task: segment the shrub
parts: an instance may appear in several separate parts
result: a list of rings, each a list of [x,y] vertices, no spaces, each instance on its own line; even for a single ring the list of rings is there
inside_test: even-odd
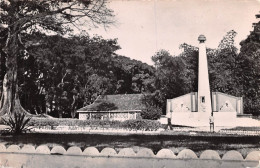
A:
[[[32,118],[30,122],[29,123],[30,126],[35,126],[39,127],[42,126],[79,126],[84,127],[82,126],[100,127],[109,126],[114,128],[119,126],[120,125],[120,121],[99,120],[84,120],[72,119],[66,118],[68,119],[49,118]]]
[[[161,126],[160,122],[158,121],[150,120],[146,120],[140,119],[142,120],[127,120],[121,123],[121,127],[126,129],[133,130],[137,130],[150,131],[154,131],[158,130]]]
[[[151,106],[147,106],[146,109],[142,110],[141,115],[143,119],[156,120],[160,118],[162,114],[161,109],[159,107]]]
[[[30,122],[29,123],[30,126],[59,126],[57,125],[64,126],[77,126],[82,127],[87,126],[97,128],[116,128],[114,129],[122,128],[130,130],[136,130],[153,131],[158,130],[161,126],[160,122],[159,121],[151,120],[145,120],[141,119],[135,120],[127,120],[122,122],[118,121],[104,120],[88,120],[68,119],[48,118],[32,118]]]
[[[8,131],[13,134],[21,134],[30,130],[29,128],[29,124],[28,124],[31,119],[31,117],[25,117],[27,116],[23,113],[14,113],[15,114],[4,118],[3,116],[2,119],[2,120],[4,124],[9,126],[10,127]]]
[[[58,126],[60,122],[58,119],[46,118],[35,118],[33,117],[28,124],[31,126]]]

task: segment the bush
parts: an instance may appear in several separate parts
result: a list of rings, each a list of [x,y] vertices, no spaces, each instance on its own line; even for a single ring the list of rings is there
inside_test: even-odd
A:
[[[34,118],[34,116],[28,124],[31,126],[58,126],[60,123],[61,122],[57,119],[47,118],[49,119],[45,118]]]
[[[154,131],[158,130],[161,126],[160,122],[158,121],[150,120],[146,120],[140,119],[142,120],[127,120],[121,123],[121,127],[126,129],[133,130],[137,130],[150,131]]]
[[[162,113],[160,108],[159,107],[151,106],[147,106],[146,109],[142,110],[141,115],[143,119],[153,120],[157,120],[161,117]]]
[[[72,119],[66,118],[68,119],[49,118],[32,118],[30,122],[28,123],[30,126],[34,126],[38,127],[43,126],[78,126],[85,127],[83,126],[100,127],[109,126],[113,128],[115,127],[119,127],[120,123],[120,121],[99,120],[84,120]]]
[[[8,131],[13,134],[21,134],[30,130],[29,128],[29,124],[28,124],[31,119],[31,117],[25,117],[27,116],[23,113],[14,113],[14,114],[9,116],[3,117],[2,116],[2,121],[4,124],[9,126],[10,127]]]
[[[30,126],[34,126],[38,127],[43,126],[76,126],[83,127],[87,126],[96,128],[112,128],[119,129],[121,128],[131,130],[136,130],[153,131],[158,130],[161,126],[160,122],[152,120],[145,120],[141,119],[135,120],[127,120],[122,122],[118,121],[102,120],[88,120],[68,119],[48,118],[32,118],[30,122],[28,123]]]

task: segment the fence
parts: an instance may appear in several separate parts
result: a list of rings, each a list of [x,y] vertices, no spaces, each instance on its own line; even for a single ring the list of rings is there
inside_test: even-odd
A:
[[[87,111],[79,111],[79,119],[82,120],[94,119],[109,120],[117,120],[122,121],[132,119],[140,119],[141,117],[141,110],[129,110],[123,111],[123,110],[121,111]]]

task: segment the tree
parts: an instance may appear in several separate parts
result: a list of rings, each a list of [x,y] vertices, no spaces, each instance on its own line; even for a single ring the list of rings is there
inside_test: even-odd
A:
[[[18,1],[14,0],[4,0],[0,2],[0,26],[1,42],[0,46],[1,52],[1,58],[4,54],[6,71],[3,82],[3,92],[1,98],[1,106],[0,115],[7,113],[22,112],[26,111],[21,107],[18,94],[18,84],[17,75],[18,63],[17,61],[20,55],[31,43],[23,39],[23,34],[28,34],[41,31],[42,32],[50,31],[63,34],[70,30],[68,26],[71,25],[77,26],[81,24],[89,26],[95,26],[100,25],[108,26],[113,23],[113,12],[106,7],[107,0],[58,0],[54,1],[48,0],[35,1],[27,0],[22,0]]]
[[[242,82],[240,78],[240,73],[241,69],[239,68],[238,61],[239,61],[238,54],[238,50],[234,45],[234,39],[237,33],[233,30],[231,30],[225,35],[219,44],[218,48],[210,53],[211,52],[208,53],[209,57],[210,82],[211,90],[221,92],[235,96],[241,96],[242,94],[241,87],[240,83]]]
[[[37,93],[43,90],[45,94],[47,106],[53,116],[58,116],[58,114],[68,117],[70,112],[74,111],[79,108],[84,104],[86,105],[92,103],[98,95],[105,94],[112,94],[115,90],[113,74],[114,68],[113,70],[112,60],[116,50],[120,48],[117,43],[117,39],[110,39],[106,40],[99,36],[95,36],[92,38],[87,34],[81,34],[78,36],[64,37],[57,35],[51,36],[47,36],[35,34],[31,37],[27,36],[31,39],[37,39],[37,37],[41,37],[39,45],[28,47],[27,49],[30,54],[29,58],[32,57],[36,60],[35,71],[26,71],[33,79],[31,80],[38,84],[36,87],[38,91],[33,93]],[[27,79],[25,84],[21,83],[23,87],[27,88],[28,82]],[[28,77],[23,75],[20,81],[24,81]],[[26,90],[21,94],[31,93],[30,90]]]
[[[164,112],[166,109],[166,102],[165,104],[166,99],[168,99],[180,96],[186,93],[186,85],[184,84],[185,80],[185,76],[183,74],[185,65],[183,59],[179,56],[171,56],[169,52],[165,50],[161,50],[155,54],[152,58],[155,64],[156,69],[155,76],[155,82],[154,84],[156,91],[150,95],[154,96],[155,104],[160,107],[161,107]]]
[[[154,90],[153,82],[154,78],[155,68],[147,64],[140,61],[134,60],[130,60],[132,59],[122,56],[115,56],[113,60],[113,73],[115,77],[117,82],[117,86],[116,93],[119,94],[124,94],[128,93],[129,94],[134,93],[153,92]]]
[[[183,71],[182,74],[184,82],[183,88],[185,93],[187,93],[194,92],[198,90],[198,56],[199,58],[198,48],[184,43],[185,44],[181,44],[179,48],[183,50],[183,51],[180,55],[181,58],[184,63]]]
[[[244,106],[245,112],[250,113],[254,115],[259,115],[260,113],[260,65],[260,22],[259,22],[255,24],[254,29],[245,40],[241,41],[240,44],[241,45],[240,52],[238,56],[238,63],[240,71],[239,72],[240,75],[242,88],[241,89],[243,94],[244,100]]]
[[[144,94],[141,100],[142,104],[146,105],[145,106],[145,108],[141,111],[141,115],[143,119],[147,119],[156,120],[160,118],[162,114],[162,110],[160,106],[160,102],[159,104],[156,98],[156,92],[154,93]]]
[[[38,103],[34,101],[29,101],[27,97],[35,96],[34,100],[39,100],[43,93],[45,94],[47,109],[50,109],[52,116],[58,117],[58,114],[68,117],[70,112],[89,104],[93,103],[97,96],[105,94],[120,94],[131,93],[154,92],[154,84],[153,84],[155,68],[139,61],[130,59],[124,56],[120,56],[115,53],[120,47],[117,43],[117,39],[104,39],[99,36],[90,37],[89,35],[83,33],[77,36],[63,37],[58,35],[50,36],[35,33],[27,37],[29,41],[35,40],[35,42],[40,41],[39,45],[34,45],[27,48],[27,50],[30,54],[27,59],[22,59],[21,65],[26,68],[20,72],[26,72],[18,76],[20,85],[22,89],[22,106],[32,113],[40,113],[44,111],[40,106],[46,103],[42,100]],[[67,69],[72,72],[67,73]],[[75,108],[71,108],[74,103]],[[77,94],[74,96],[75,90]]]

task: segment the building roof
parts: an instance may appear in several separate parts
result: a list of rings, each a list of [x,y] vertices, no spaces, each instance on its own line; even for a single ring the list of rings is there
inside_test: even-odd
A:
[[[82,108],[78,109],[77,112],[90,111],[97,111],[96,108],[100,102],[104,101],[107,102],[112,103],[115,105],[116,109],[110,111],[125,111],[130,110],[128,111],[141,110],[145,108],[145,106],[141,100],[143,96],[143,94],[118,94],[116,95],[106,95],[98,96],[96,100],[91,104]]]

